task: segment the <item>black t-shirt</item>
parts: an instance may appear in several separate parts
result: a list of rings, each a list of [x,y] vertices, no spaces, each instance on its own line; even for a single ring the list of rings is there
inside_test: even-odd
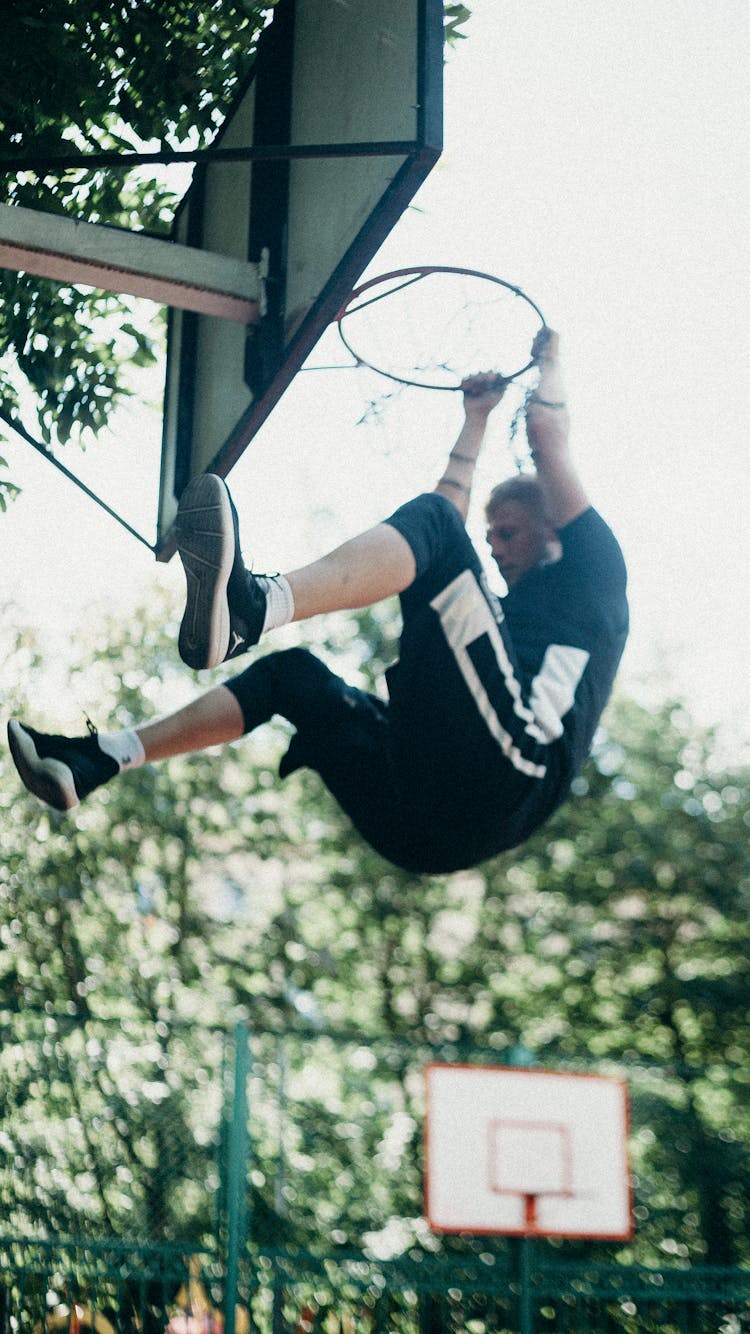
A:
[[[281,768],[285,774],[305,763],[316,769],[365,837],[386,857],[411,871],[442,872],[470,866],[525,841],[563,800],[587,755],[620,660],[628,629],[625,564],[616,540],[603,519],[591,508],[559,532],[563,558],[528,572],[502,601],[488,591],[478,556],[454,508],[443,497],[427,494],[406,505],[390,519],[418,553],[418,578],[402,596],[404,622],[399,663],[388,672],[388,706],[327,673],[325,689],[319,683],[321,665],[286,654],[286,695],[292,675],[302,677],[304,707],[275,706],[300,729]]]
[[[628,627],[625,564],[616,538],[597,512],[590,508],[559,532],[562,559],[530,570],[502,601],[489,594],[477,565],[466,569],[406,619],[399,667],[391,678],[391,739],[412,822],[440,866],[470,865],[521,843],[537,829],[567,796],[572,781],[587,757],[624,648]]]
[[[547,730],[550,742],[560,738],[566,752],[566,768],[572,780],[587,757],[599,719],[609,697],[628,634],[625,564],[618,542],[600,515],[591,507],[559,532],[563,558],[528,572],[501,602],[521,675],[535,713]]]

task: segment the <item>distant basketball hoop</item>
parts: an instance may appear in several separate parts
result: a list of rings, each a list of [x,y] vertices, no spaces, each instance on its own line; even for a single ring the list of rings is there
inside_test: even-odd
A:
[[[622,1241],[632,1235],[631,1195],[627,1153],[628,1099],[624,1082],[606,1076],[434,1063],[426,1068],[427,1099],[425,1209],[429,1224],[435,1231],[532,1236],[585,1237]]]

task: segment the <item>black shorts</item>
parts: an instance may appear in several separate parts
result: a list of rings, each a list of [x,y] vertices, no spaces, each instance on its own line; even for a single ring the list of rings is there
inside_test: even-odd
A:
[[[289,720],[297,730],[279,768],[282,779],[303,766],[316,771],[363,837],[384,857],[407,870],[422,870],[421,857],[409,849],[416,837],[412,822],[405,816],[399,794],[399,780],[391,755],[388,705],[378,698],[348,684],[308,650],[297,648],[272,653],[255,661],[244,673],[226,683],[242,707],[247,732],[277,714]]]

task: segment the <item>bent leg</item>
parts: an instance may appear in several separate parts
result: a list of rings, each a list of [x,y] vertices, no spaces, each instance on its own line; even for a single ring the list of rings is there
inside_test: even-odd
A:
[[[382,722],[384,707],[380,701],[345,682],[312,653],[302,648],[292,648],[271,653],[257,659],[242,673],[228,681],[223,689],[232,694],[241,715],[243,732],[248,733],[277,714],[303,732],[308,743],[334,751],[347,741],[351,729],[348,724],[364,714],[373,714]]]
[[[296,648],[266,655],[227,684],[240,701],[247,731],[275,712],[288,720],[297,729],[278,772],[282,778],[305,766],[318,773],[334,798],[366,841],[385,857],[399,865],[411,864],[413,834],[398,775],[391,760],[389,712],[383,701],[347,683],[307,650]]]
[[[160,719],[114,733],[100,734],[92,725],[87,736],[73,737],[42,733],[13,718],[8,725],[8,740],[14,762],[27,789],[44,802],[60,810],[70,810],[93,791],[125,769],[226,743],[242,736],[245,729],[242,712],[234,695],[221,685],[207,692],[184,707]]]
[[[242,713],[236,698],[229,689],[222,685],[214,688],[169,715],[137,727],[135,731],[143,746],[146,763],[227,743],[241,737],[245,730]]]

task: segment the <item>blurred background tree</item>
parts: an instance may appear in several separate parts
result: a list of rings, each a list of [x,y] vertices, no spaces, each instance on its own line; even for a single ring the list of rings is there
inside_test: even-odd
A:
[[[355,835],[314,774],[302,772],[280,787],[275,768],[289,731],[279,724],[225,749],[143,768],[97,793],[72,817],[51,813],[22,791],[6,754],[0,770],[3,829],[0,995],[10,1029],[32,1014],[147,1026],[152,1038],[118,1082],[96,1047],[85,1089],[53,1072],[73,1059],[58,1033],[49,1038],[48,1076],[33,1078],[30,1051],[4,1063],[6,1134],[15,1137],[17,1218],[70,1228],[69,1180],[85,1178],[91,1186],[75,1216],[115,1230],[148,1221],[148,1236],[211,1229],[210,1188],[189,1195],[185,1173],[207,1184],[216,1165],[206,1145],[220,1128],[215,1104],[196,1141],[196,1110],[205,1109],[220,1058],[202,1034],[245,1016],[256,1036],[254,1219],[270,1236],[328,1245],[335,1216],[342,1247],[402,1221],[412,1245],[420,1234],[421,1068],[430,1043],[499,1063],[515,1060],[625,1073],[633,1094],[637,1236],[619,1258],[747,1261],[750,1120],[745,1057],[750,1039],[748,944],[750,787],[747,766],[719,758],[712,734],[696,727],[678,701],[652,709],[622,696],[612,706],[571,800],[528,845],[467,874],[413,878],[388,866]],[[129,626],[86,617],[93,629],[62,692],[64,714],[39,716],[45,676],[32,633],[5,628],[6,711],[30,716],[24,692],[34,680],[35,724],[70,730],[76,700],[84,699],[100,725],[124,724],[167,709],[194,692],[173,654],[175,609],[155,601]],[[367,687],[391,656],[395,606],[338,618],[325,626],[330,662]],[[57,1185],[41,1169],[43,1143],[56,1145]],[[109,1106],[107,1136],[84,1135],[81,1128]],[[171,1145],[183,1145],[173,1171],[160,1178]]]

